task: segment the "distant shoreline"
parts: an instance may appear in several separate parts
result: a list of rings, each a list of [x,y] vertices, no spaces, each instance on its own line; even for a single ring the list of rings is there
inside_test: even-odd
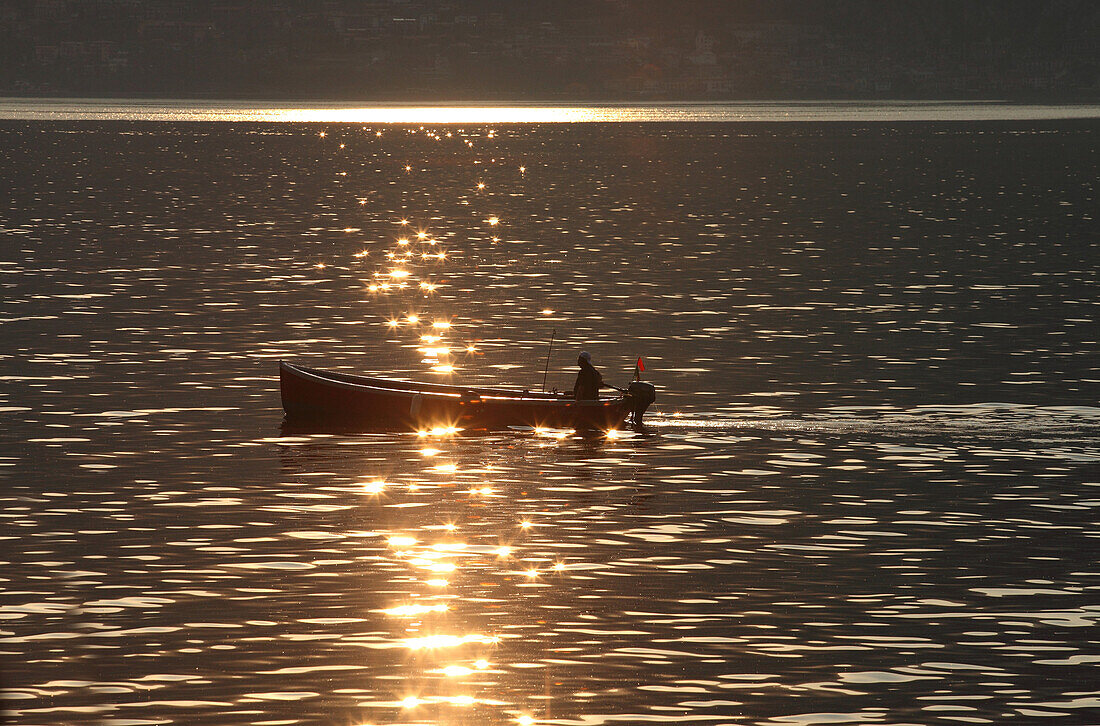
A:
[[[414,123],[444,124],[469,123],[706,122],[752,123],[823,122],[1026,122],[1100,119],[1100,103],[1024,103],[1002,100],[963,101],[947,100],[852,100],[641,102],[478,102],[474,101],[422,102],[287,101],[279,100],[123,98],[72,98],[0,97],[0,121],[67,121],[341,123],[375,124]]]
[[[823,94],[812,98],[780,95],[748,97],[650,96],[575,96],[555,95],[527,98],[506,95],[476,94],[460,97],[433,97],[429,91],[419,95],[380,95],[360,98],[336,98],[310,95],[294,96],[265,95],[256,93],[222,94],[215,93],[177,94],[170,98],[161,93],[136,93],[113,95],[59,93],[39,93],[0,88],[0,99],[137,102],[152,101],[187,103],[201,102],[238,103],[352,105],[504,105],[511,106],[534,105],[657,105],[690,104],[737,104],[874,103],[977,103],[1064,105],[1084,105],[1100,103],[1100,93],[1073,96],[1040,93],[993,96],[940,95],[935,97],[912,95],[838,95]]]

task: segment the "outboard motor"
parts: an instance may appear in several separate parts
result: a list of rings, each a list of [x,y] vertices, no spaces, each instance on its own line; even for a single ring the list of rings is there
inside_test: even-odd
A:
[[[631,420],[634,425],[642,425],[645,411],[655,400],[656,396],[655,391],[655,386],[649,383],[641,381],[632,381],[628,387],[627,391],[627,395],[630,399],[631,407]]]

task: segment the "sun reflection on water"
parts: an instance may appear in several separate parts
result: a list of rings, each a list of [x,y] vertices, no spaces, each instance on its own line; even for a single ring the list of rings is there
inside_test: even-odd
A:
[[[554,585],[565,566],[559,557],[538,556],[520,561],[515,553],[534,524],[528,515],[508,536],[496,538],[492,546],[456,541],[461,520],[448,513],[444,523],[413,525],[413,531],[429,532],[424,541],[404,533],[388,536],[386,561],[405,570],[403,579],[419,588],[371,612],[399,621],[404,631],[393,641],[417,655],[417,661],[432,660],[431,652],[498,645],[501,637],[481,632],[483,626],[463,621],[467,594],[461,589],[473,579],[484,580],[488,570],[528,592]],[[379,250],[360,239],[344,254],[359,262],[355,267],[364,277],[363,262],[373,253],[377,263],[370,279],[358,281],[373,295],[364,302],[374,306],[389,298],[396,309],[374,312],[393,337],[403,351],[415,350],[428,372],[450,376],[460,373],[452,361],[455,353],[483,356],[473,336],[462,340],[457,333],[476,327],[474,322],[458,313],[454,299],[432,296],[444,267],[457,259],[467,258],[460,231],[450,228],[452,223],[427,209],[408,209],[397,222],[401,234],[382,233]],[[463,502],[472,509],[487,509],[510,494],[508,484],[496,481],[493,462],[466,462],[448,439],[463,430],[453,422],[441,421],[436,425],[419,429],[409,452],[419,463],[423,481],[406,481],[393,475],[389,483],[379,478],[359,483],[361,492],[372,496],[369,506],[393,507],[422,506],[421,502],[401,501],[403,495],[418,499],[437,489],[464,495]],[[434,706],[468,707],[492,702],[469,693],[437,694],[420,687],[395,696],[401,700],[390,703],[419,716],[423,709]],[[389,172],[393,182],[411,191],[426,192],[433,179],[433,159],[403,161]],[[433,663],[419,673],[458,681],[490,669],[490,661],[478,652],[475,659]],[[492,157],[472,159],[477,174],[464,185],[477,201],[509,191],[487,176],[499,159]],[[469,230],[503,229],[502,210],[471,209],[466,221]],[[537,448],[552,446],[577,434],[573,429],[536,427]],[[543,319],[559,313],[547,306],[548,299],[532,307],[531,316]],[[348,234],[373,234],[355,218],[342,230]],[[445,136],[422,127],[405,131],[440,141]],[[461,132],[457,141],[464,155],[475,145]],[[472,135],[481,142],[496,138],[495,131]],[[519,715],[515,722],[535,723],[531,716]],[[362,191],[356,199],[361,205],[368,200]],[[484,359],[465,358],[475,365]],[[415,300],[400,296],[416,294]],[[527,166],[519,164],[521,176]]]
[[[443,648],[453,648],[472,643],[487,645],[494,645],[500,642],[500,638],[496,636],[488,636],[480,634],[469,634],[464,636],[444,635],[437,635],[406,639],[403,644],[412,651],[423,650],[431,650]]]
[[[436,436],[444,436],[453,435],[463,430],[462,429],[452,425],[448,426],[442,426],[429,429],[424,429],[417,431],[417,437]]]
[[[375,481],[364,485],[363,488],[364,492],[371,494],[379,494],[385,489],[386,483],[381,481]]]
[[[383,614],[400,617],[412,617],[432,612],[446,612],[450,607],[444,603],[440,603],[426,606],[418,605],[408,605],[379,610]]]
[[[474,670],[463,666],[451,665],[430,672],[440,673],[443,675],[450,677],[456,677],[468,675],[474,672]]]

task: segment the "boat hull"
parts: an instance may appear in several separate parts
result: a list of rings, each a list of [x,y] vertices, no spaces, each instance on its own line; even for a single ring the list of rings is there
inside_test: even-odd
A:
[[[330,427],[348,430],[419,430],[450,426],[466,429],[500,429],[516,426],[607,430],[621,426],[632,409],[629,397],[579,402],[561,395],[493,388],[484,388],[414,383],[323,371],[281,362],[280,367],[280,384],[282,403],[288,423],[296,427]]]

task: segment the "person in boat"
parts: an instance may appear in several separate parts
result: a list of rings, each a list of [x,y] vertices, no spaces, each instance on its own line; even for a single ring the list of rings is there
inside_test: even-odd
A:
[[[575,400],[582,401],[597,400],[600,387],[606,386],[601,375],[594,367],[591,362],[591,354],[583,350],[578,357],[577,362],[580,367],[573,391]]]

